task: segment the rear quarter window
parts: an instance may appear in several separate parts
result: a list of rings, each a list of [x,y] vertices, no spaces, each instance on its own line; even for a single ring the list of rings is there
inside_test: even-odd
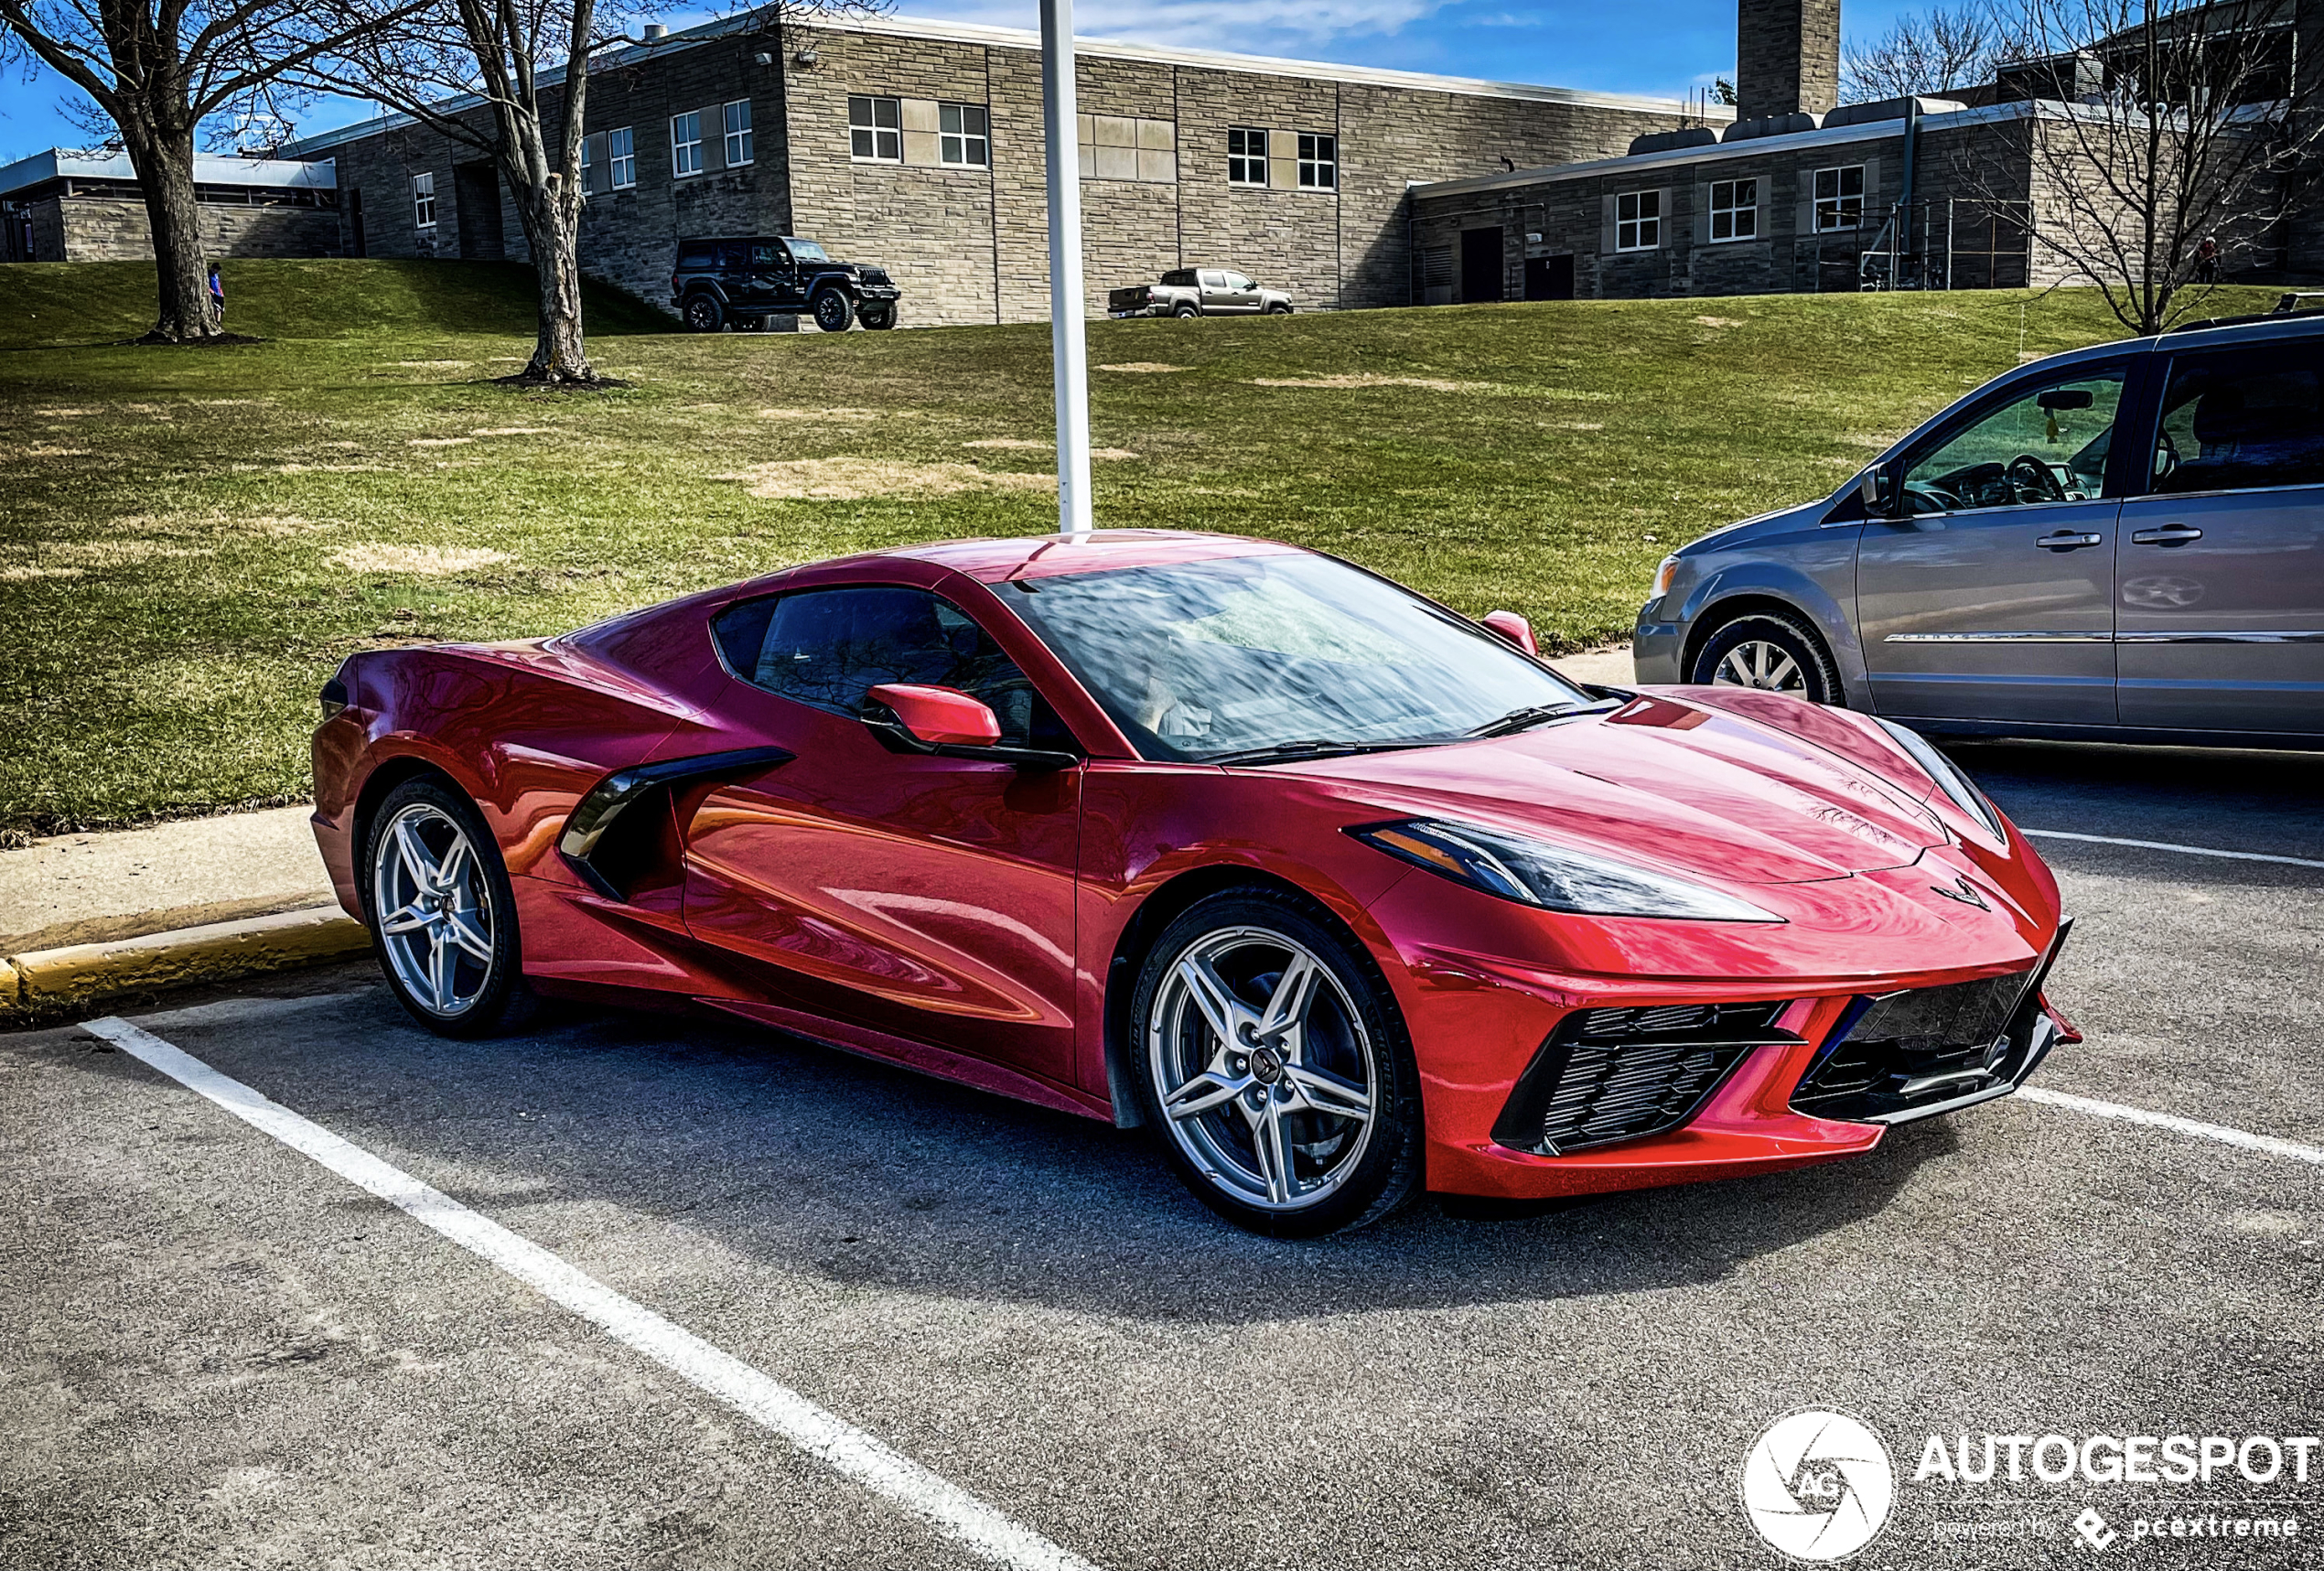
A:
[[[681,269],[707,269],[715,266],[715,253],[710,247],[689,247],[682,249],[678,264]]]

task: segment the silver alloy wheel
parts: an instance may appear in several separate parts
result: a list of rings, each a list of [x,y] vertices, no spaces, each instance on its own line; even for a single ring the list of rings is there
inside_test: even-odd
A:
[[[1807,689],[1806,674],[1798,662],[1780,646],[1767,640],[1747,639],[1729,651],[1718,662],[1712,678],[1715,685],[1735,685],[1783,693],[1804,693]]]
[[[1178,952],[1155,995],[1145,1027],[1149,1074],[1171,1135],[1182,1152],[1216,1185],[1250,1207],[1278,1212],[1302,1210],[1328,1199],[1358,1168],[1371,1139],[1381,1086],[1374,1049],[1352,999],[1329,964],[1303,944],[1271,929],[1240,926],[1208,932]]]
[[[495,921],[490,880],[464,829],[442,809],[424,802],[405,805],[382,828],[375,844],[371,901],[382,950],[408,996],[428,1013],[448,1020],[474,1007],[490,980],[494,951]]]

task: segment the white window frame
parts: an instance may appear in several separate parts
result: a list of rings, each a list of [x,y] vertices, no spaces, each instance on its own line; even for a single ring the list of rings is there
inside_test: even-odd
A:
[[[436,196],[432,171],[421,171],[411,176],[411,182],[415,228],[421,230],[433,230],[437,226]]]
[[[1716,244],[1759,239],[1759,177],[1739,177],[1734,179],[1711,181],[1708,207],[1709,242]]]
[[[1269,132],[1264,128],[1235,125],[1228,129],[1228,183],[1233,187],[1265,188],[1270,184],[1270,153]]]
[[[850,95],[847,102],[852,161],[900,164],[903,160],[900,98],[872,95]]]
[[[608,131],[608,137],[609,188],[614,190],[635,188],[637,182],[633,128],[625,126]]]
[[[1615,248],[1617,252],[1642,252],[1661,249],[1663,216],[1662,210],[1662,192],[1658,189],[1618,193],[1615,199]],[[1628,204],[1628,217],[1623,216]]]
[[[693,110],[670,116],[672,170],[673,178],[690,178],[705,172],[702,136],[702,113]]]
[[[729,168],[748,166],[755,162],[755,144],[749,99],[726,102],[721,108],[724,135],[724,166]]]
[[[1296,135],[1297,183],[1302,189],[1336,190],[1337,150],[1337,135],[1300,133]]]
[[[939,162],[948,167],[990,168],[990,117],[985,105],[947,102],[939,103]]]
[[[1866,165],[1858,164],[1815,170],[1813,178],[1814,231],[1819,233],[1861,229],[1867,199]],[[1852,174],[1856,188],[1853,194],[1846,189]],[[1831,194],[1826,196],[1826,176],[1830,177]]]

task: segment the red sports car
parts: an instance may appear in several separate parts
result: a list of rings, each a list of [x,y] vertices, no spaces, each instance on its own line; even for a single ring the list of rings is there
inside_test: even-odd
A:
[[[419,1022],[456,1036],[506,1028],[540,995],[709,1007],[1054,1108],[1154,1129],[1194,1193],[1229,1220],[1275,1235],[1312,1235],[1380,1218],[1416,1190],[1535,1199],[1772,1171],[1871,1150],[1890,1125],[2007,1094],[2072,1029],[2040,991],[2066,930],[2054,881],[2032,849],[1941,753],[1881,720],[1744,688],[1582,689],[1536,659],[1522,619],[1500,612],[1480,625],[1342,560],[1264,541],[1153,531],[968,542],[880,552],[791,569],[538,641],[384,650],[353,655],[323,693],[314,823],[343,906],[369,924],[388,982]]]

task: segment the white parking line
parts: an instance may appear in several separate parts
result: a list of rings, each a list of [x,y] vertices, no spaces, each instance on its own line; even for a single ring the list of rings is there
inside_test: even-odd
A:
[[[2109,1119],[2150,1125],[2257,1152],[2324,1166],[2324,1148],[2127,1105],[2087,1098],[2037,1086],[2025,1086],[2017,1094],[2029,1100]]]
[[[2124,838],[2019,826],[2026,835],[2089,843],[2157,850],[2199,856],[2271,863],[2324,869],[2324,861],[2280,855],[2253,853],[2136,839]]]
[[[107,1017],[84,1028],[383,1200],[597,1326],[840,1472],[915,1514],[978,1555],[1015,1571],[1095,1571],[1090,1564],[912,1461],[870,1435],[692,1333],[602,1285],[554,1254],[127,1021]]]

